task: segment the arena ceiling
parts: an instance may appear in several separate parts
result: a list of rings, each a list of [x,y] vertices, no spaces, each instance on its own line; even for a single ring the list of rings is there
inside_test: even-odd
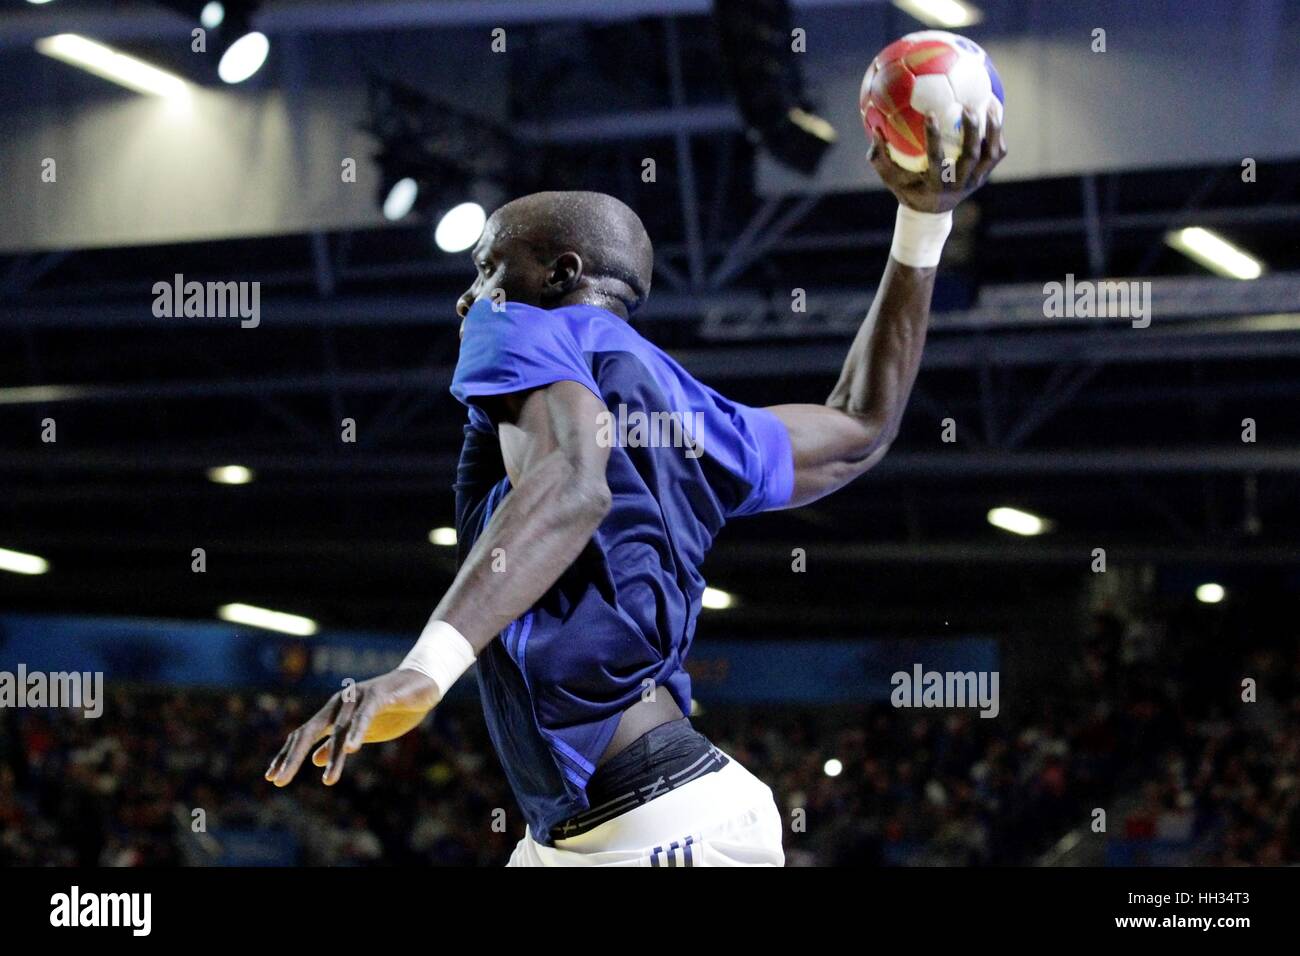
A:
[[[726,530],[706,569],[711,583],[738,595],[735,608],[706,616],[701,632],[749,636],[1045,630],[1071,617],[1095,548],[1105,548],[1112,568],[1149,569],[1176,600],[1199,575],[1285,592],[1300,554],[1300,293],[1300,160],[1260,164],[1261,188],[1245,189],[1235,168],[1188,166],[990,184],[958,227],[939,290],[932,342],[900,437],[883,466],[839,495],[810,508],[738,521]],[[12,609],[207,618],[218,604],[240,600],[313,616],[326,626],[409,631],[420,625],[452,575],[452,550],[429,543],[429,529],[452,523],[451,480],[464,412],[446,392],[457,349],[453,302],[471,278],[468,258],[438,253],[424,221],[398,225],[161,245],[43,250],[0,258],[0,545],[47,556],[53,569],[40,577],[0,576],[0,605]],[[266,24],[302,35],[463,30],[515,12],[530,29],[528,66],[512,74],[511,120],[521,131],[548,126],[553,133],[528,171],[539,180],[610,190],[639,207],[658,249],[655,291],[637,326],[708,382],[747,404],[824,400],[888,249],[893,203],[877,191],[762,197],[753,182],[754,147],[727,108],[703,0],[609,3],[301,3],[267,4]],[[260,282],[268,321],[255,331],[197,321],[142,322],[140,292],[171,273]],[[1045,317],[1043,285],[1086,278],[1148,276],[1160,307],[1153,327]],[[1169,228],[1209,224],[1258,253],[1270,273],[1252,284],[1212,278],[1161,241]],[[186,24],[155,6],[78,3],[59,13],[141,50]],[[0,69],[16,72],[55,11],[0,16]],[[1021,540],[988,526],[985,513],[1012,504],[1051,518],[1051,533]],[[680,202],[640,202],[628,170],[650,149]],[[570,92],[577,85],[631,119],[592,128]],[[231,463],[252,468],[257,480],[237,487],[208,481],[207,469]],[[807,291],[807,313],[789,311],[792,288]],[[341,419],[356,420],[357,443],[339,441]],[[852,4],[806,0],[794,6],[828,12]],[[191,572],[191,550],[207,551],[207,572]],[[806,548],[807,572],[791,572],[792,552]],[[47,418],[57,421],[57,443],[40,440]],[[988,4],[1011,24],[1018,4]],[[1256,441],[1242,441],[1243,419],[1257,422]],[[942,441],[944,419],[956,423],[956,442]]]

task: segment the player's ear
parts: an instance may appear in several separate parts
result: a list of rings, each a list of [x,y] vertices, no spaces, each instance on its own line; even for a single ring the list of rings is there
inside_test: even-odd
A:
[[[577,287],[583,276],[583,263],[579,253],[569,251],[560,254],[553,264],[547,279],[547,293],[558,297],[566,295]]]

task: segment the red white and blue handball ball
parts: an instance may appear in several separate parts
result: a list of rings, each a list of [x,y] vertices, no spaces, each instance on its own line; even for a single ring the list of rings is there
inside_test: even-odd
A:
[[[909,34],[887,46],[874,58],[861,83],[859,106],[869,136],[874,130],[884,136],[890,157],[898,166],[913,172],[924,172],[929,166],[926,145],[925,116],[935,113],[945,158],[955,162],[960,155],[962,140],[963,108],[971,108],[978,118],[981,139],[990,111],[1001,125],[1004,99],[1002,83],[990,58],[979,45],[964,37],[944,31],[929,30]]]

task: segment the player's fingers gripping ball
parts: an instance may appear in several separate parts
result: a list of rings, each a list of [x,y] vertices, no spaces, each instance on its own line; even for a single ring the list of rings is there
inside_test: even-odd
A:
[[[1002,84],[992,61],[981,47],[963,36],[941,31],[923,31],[904,36],[880,51],[867,70],[860,89],[860,111],[869,137],[875,132],[884,138],[889,156],[901,168],[914,172],[924,172],[928,167],[925,121],[927,114],[935,114],[945,159],[955,163],[961,155],[963,111],[969,108],[977,118],[981,140],[989,113],[1001,125],[1004,98]]]

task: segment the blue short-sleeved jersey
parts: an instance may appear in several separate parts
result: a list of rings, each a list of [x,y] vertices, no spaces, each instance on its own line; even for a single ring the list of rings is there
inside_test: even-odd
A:
[[[535,839],[548,842],[550,827],[586,809],[585,787],[623,712],[639,698],[647,679],[667,688],[685,714],[689,712],[690,682],[683,665],[691,644],[705,583],[699,569],[713,540],[727,519],[785,505],[793,491],[793,460],[787,429],[771,412],[732,402],[700,383],[618,316],[592,305],[545,310],[514,303],[495,309],[484,299],[469,310],[451,391],[470,411],[455,487],[459,552],[465,556],[510,488],[493,423],[475,400],[570,380],[582,384],[603,400],[608,411],[601,437],[612,445],[606,478],[614,504],[583,553],[531,610],[510,625],[479,657],[480,690],[489,733]]]

